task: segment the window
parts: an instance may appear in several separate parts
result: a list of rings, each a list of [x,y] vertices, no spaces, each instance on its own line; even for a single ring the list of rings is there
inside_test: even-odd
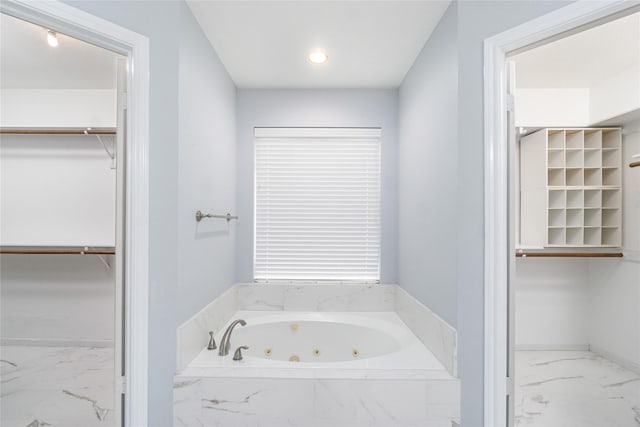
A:
[[[380,129],[364,128],[256,128],[255,163],[255,225],[254,280],[259,281],[379,281],[380,249]]]

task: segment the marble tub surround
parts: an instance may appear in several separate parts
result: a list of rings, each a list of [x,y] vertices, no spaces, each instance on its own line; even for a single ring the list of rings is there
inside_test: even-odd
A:
[[[390,426],[450,427],[452,422],[459,419],[459,382],[455,380],[440,380],[422,381],[418,380],[326,379],[221,378],[197,378],[186,376],[176,376],[174,382],[174,426],[186,427],[197,426],[275,426],[325,427]]]
[[[395,311],[413,332],[437,358],[452,376],[457,376],[457,335],[455,330],[443,320],[397,285],[365,284],[323,284],[319,285],[307,284],[303,285],[281,284],[235,284],[177,329],[177,373],[182,372],[208,343],[208,331],[213,330],[217,335],[220,329],[237,310],[279,311],[332,311],[336,312],[373,311]]]
[[[90,427],[97,426],[114,427],[119,424],[119,419],[114,413],[114,369],[113,348],[67,347],[24,346],[2,346],[0,366],[1,373],[0,424],[5,427],[46,426],[77,426]]]
[[[178,373],[174,378],[174,426],[322,426],[449,427],[459,419],[460,383],[455,375],[456,331],[395,285],[335,285],[237,284],[182,326],[178,336]],[[402,366],[402,362],[389,362],[384,366],[368,363],[361,367],[336,365],[316,366],[267,360],[249,363],[248,359],[238,362],[232,361],[231,356],[212,364],[201,363],[203,359],[221,357],[205,350],[209,329],[221,336],[224,323],[243,315],[250,322],[250,315],[273,316],[275,311],[296,312],[337,312],[368,316],[376,313],[395,317],[400,324],[408,326],[418,347],[425,343],[427,353],[433,345],[439,353],[422,359],[416,366]],[[216,323],[207,320],[217,311]],[[191,340],[187,349],[181,347],[184,340]]]
[[[177,363],[177,372],[184,370],[192,359],[208,344],[209,336],[209,331],[213,331],[217,333],[237,310],[236,296],[237,292],[236,287],[232,286],[210,303],[184,323],[177,330],[177,347],[176,351]]]
[[[638,427],[640,423],[640,375],[589,351],[516,351],[516,362],[515,412],[516,426],[545,427],[575,426],[586,427]]]
[[[425,306],[418,301],[400,287],[396,287],[395,302],[395,310],[400,317],[413,332],[444,366],[451,375],[457,377],[457,333],[455,329]]]
[[[331,284],[309,285],[273,284],[236,284],[238,310],[273,310],[296,311],[330,311],[334,312],[365,311],[394,311],[395,301],[396,285],[366,284]]]

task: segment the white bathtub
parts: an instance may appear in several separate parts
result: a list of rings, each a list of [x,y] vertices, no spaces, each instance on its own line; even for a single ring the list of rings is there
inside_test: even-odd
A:
[[[238,311],[223,328],[214,334],[218,345],[226,328],[234,319],[245,319],[247,326],[236,325],[232,335],[229,355],[222,357],[218,355],[218,350],[209,351],[205,347],[188,366],[184,374],[210,376],[225,375],[253,377],[338,378],[450,378],[445,368],[411,331],[394,312],[359,312],[337,313],[330,312]],[[243,361],[232,361],[234,350],[240,346],[248,346],[248,350],[243,351]]]

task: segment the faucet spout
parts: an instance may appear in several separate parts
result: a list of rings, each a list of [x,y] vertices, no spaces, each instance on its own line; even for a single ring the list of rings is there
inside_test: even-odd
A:
[[[233,330],[238,323],[242,326],[246,326],[246,322],[242,319],[238,319],[231,323],[224,333],[219,346],[219,356],[225,356],[229,354],[230,346],[230,340]]]

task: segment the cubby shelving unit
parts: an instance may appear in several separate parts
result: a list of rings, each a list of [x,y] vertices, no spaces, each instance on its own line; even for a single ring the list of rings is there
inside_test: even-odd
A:
[[[520,153],[521,210],[520,221],[521,246],[550,248],[555,247],[621,247],[621,225],[622,192],[621,171],[622,165],[621,128],[573,128],[569,129],[547,128],[521,138]]]

